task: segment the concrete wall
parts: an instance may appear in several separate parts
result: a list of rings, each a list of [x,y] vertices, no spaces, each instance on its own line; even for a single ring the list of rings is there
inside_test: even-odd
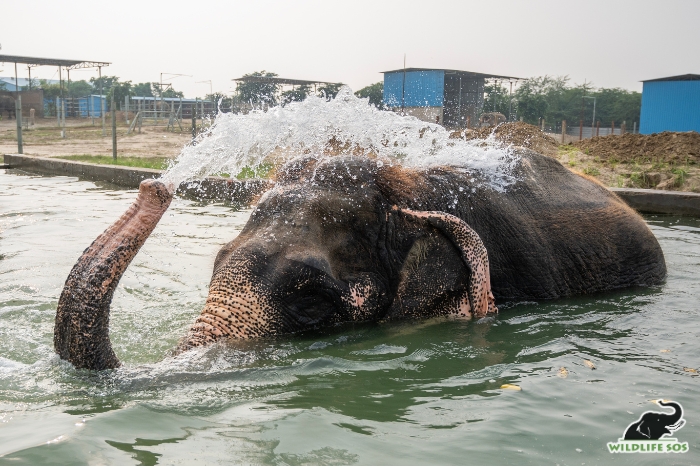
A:
[[[35,173],[55,175],[66,175],[94,181],[104,181],[127,188],[138,188],[141,181],[151,178],[158,178],[164,172],[160,170],[93,164],[56,159],[12,154],[6,154],[3,162],[11,168]],[[183,184],[177,190],[178,194],[199,199],[222,200],[244,204],[248,203],[258,195],[270,188],[274,184],[267,180],[254,179],[246,180],[235,180],[219,177],[209,177],[202,181]]]
[[[677,215],[684,215],[700,217],[700,193],[695,193],[646,189],[609,188],[626,202],[629,206],[638,211],[644,213],[668,214]]]
[[[22,91],[18,94],[21,96],[22,108],[22,119],[28,119],[30,115],[30,109],[35,108],[35,118],[42,118],[44,115],[43,90],[33,90],[31,91]],[[2,91],[0,94],[9,96],[15,99],[15,93],[13,92]]]
[[[20,155],[6,155],[3,162],[10,167],[36,173],[68,175],[95,181],[104,181],[128,188],[136,188],[143,179],[159,177],[163,171],[158,170],[91,164],[48,158]],[[694,216],[700,217],[700,193],[696,193],[640,189],[610,188],[616,194],[635,210],[645,213],[651,213]],[[183,184],[178,189],[178,194],[195,197],[199,199],[224,200],[244,204],[248,203],[258,195],[272,187],[273,183],[267,180],[254,179],[241,181],[217,177],[209,177],[202,182]]]
[[[406,115],[410,115],[415,117],[426,122],[443,124],[443,107],[407,107],[403,110]],[[400,112],[401,108],[395,108],[395,112]],[[439,117],[439,122],[436,122],[436,117]]]

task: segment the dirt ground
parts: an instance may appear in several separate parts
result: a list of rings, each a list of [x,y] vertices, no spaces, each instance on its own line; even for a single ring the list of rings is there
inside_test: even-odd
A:
[[[560,162],[571,169],[595,177],[609,187],[631,187],[681,191],[700,192],[700,134],[693,132],[665,132],[649,135],[629,134],[614,136],[596,137],[560,147],[558,157]]]
[[[651,135],[627,134],[592,138],[561,145],[553,138],[541,132],[538,127],[520,122],[502,124],[496,128],[483,128],[453,135],[469,139],[486,138],[493,132],[496,138],[509,144],[526,147],[556,158],[566,167],[575,172],[594,177],[608,187],[645,188],[682,191],[700,192],[700,134],[696,132],[665,132]]]
[[[554,157],[558,152],[558,144],[556,140],[541,131],[535,126],[521,122],[512,122],[499,125],[495,129],[490,127],[484,128],[468,130],[461,135],[467,140],[478,139],[485,139],[489,137],[491,133],[494,133],[495,138],[508,144],[530,148],[542,154]]]
[[[495,137],[509,144],[526,147],[555,158],[572,171],[594,177],[608,187],[631,187],[700,192],[700,134],[695,132],[681,133],[666,132],[652,135],[625,135],[598,137],[562,145],[535,126],[519,122],[501,124],[495,131]],[[111,119],[106,119],[106,136],[102,136],[101,121],[88,119],[66,119],[66,137],[62,138],[55,118],[37,119],[36,124],[23,131],[24,153],[44,157],[58,157],[76,155],[112,156]],[[117,135],[118,156],[142,158],[174,158],[191,138],[190,122],[183,122],[183,130],[168,131],[165,121],[158,126],[144,124],[141,133],[136,131],[127,136],[128,127],[123,116],[118,116]],[[15,120],[4,118],[0,123],[0,154],[17,152]],[[494,130],[489,128],[454,133],[451,137],[471,139],[488,137]]]
[[[102,136],[101,120],[96,118],[93,125],[91,119],[66,119],[66,138],[61,138],[61,131],[55,118],[37,119],[34,125],[22,130],[24,154],[46,157],[58,157],[70,155],[99,155],[112,156],[111,120],[107,117],[105,130],[106,136]],[[183,122],[183,132],[176,127],[176,131],[167,131],[167,122],[157,126],[143,125],[141,134],[138,130],[127,136],[128,126],[123,118],[118,118],[117,131],[117,156],[144,157],[165,157],[169,158],[177,156],[184,145],[191,140],[191,124]],[[3,118],[0,122],[0,154],[17,153],[16,130],[16,121]]]

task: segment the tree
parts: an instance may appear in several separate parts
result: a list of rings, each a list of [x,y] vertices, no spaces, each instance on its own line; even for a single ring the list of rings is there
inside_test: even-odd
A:
[[[529,123],[539,123],[541,118],[545,117],[547,113],[549,103],[544,92],[544,87],[542,82],[542,78],[531,78],[522,83],[514,94],[514,107],[518,115],[525,121]]]
[[[115,103],[118,105],[125,101],[125,97],[133,95],[131,81],[127,81],[123,82],[115,82],[108,93],[106,98],[108,103],[114,99]]]
[[[599,120],[607,126],[613,121],[618,125],[626,121],[629,128],[633,122],[639,122],[641,107],[641,93],[629,91],[619,88],[601,88],[592,94],[596,99],[596,120]],[[588,112],[592,114],[590,110]]]
[[[26,86],[21,86],[20,89],[22,91],[34,90],[38,88],[39,87],[39,83],[37,79],[35,78],[31,78]]]
[[[68,94],[73,97],[83,97],[94,93],[94,90],[91,84],[84,80],[80,80],[78,81],[71,81],[69,85],[67,86]]]
[[[153,82],[151,84],[153,88],[154,93],[159,97],[170,98],[180,98],[184,97],[184,93],[179,91],[175,91],[173,87],[169,84],[163,86],[163,90],[161,94],[161,87],[160,83]]]
[[[132,86],[132,95],[136,96],[145,97],[153,97],[154,95],[152,85],[149,81],[144,83],[139,83]]]
[[[233,104],[232,102],[232,98],[228,97],[222,93],[216,92],[214,93],[205,95],[205,100],[209,100],[215,103],[216,107],[216,113],[218,114],[220,109],[222,110],[227,109],[231,109]]]
[[[521,84],[514,94],[518,113],[527,123],[539,124],[542,117],[550,124],[559,125],[563,119],[570,125],[577,125],[582,118],[585,125],[591,125],[593,99],[582,99],[586,97],[596,97],[596,120],[600,120],[606,126],[613,121],[620,123],[624,122],[638,122],[641,108],[641,94],[617,88],[606,89],[602,88],[596,90],[591,83],[587,83],[570,86],[568,76],[551,77],[545,76],[527,79]]]
[[[281,97],[281,104],[285,105],[291,102],[297,101],[299,102],[305,100],[307,96],[311,93],[311,89],[309,85],[301,85],[294,88],[294,89],[282,92]]]
[[[362,98],[369,98],[369,103],[380,109],[384,109],[383,96],[383,83],[381,81],[365,87],[355,92],[355,96]]]
[[[334,99],[342,86],[343,86],[343,83],[326,83],[318,88],[317,93],[320,95],[325,96],[326,100]]]
[[[510,104],[510,99],[509,90],[499,84],[485,84],[484,90],[485,96],[483,110],[485,112],[498,112],[507,117],[509,116]]]
[[[90,78],[90,83],[92,84],[94,92],[98,94],[101,90],[104,95],[108,94],[110,90],[115,83],[119,82],[119,78],[116,76],[103,76],[100,78]],[[102,89],[100,89],[100,84],[102,84]]]
[[[59,84],[50,84],[47,80],[41,79],[39,82],[39,86],[43,91],[43,95],[45,99],[49,99],[53,100],[58,97],[60,97],[61,91],[60,93],[60,88]]]
[[[279,85],[275,83],[266,82],[242,81],[238,81],[236,90],[240,100],[245,103],[254,104],[266,103],[269,107],[277,104],[277,95],[279,91]],[[263,71],[243,75],[243,78],[257,78],[262,77],[267,78],[278,77],[277,73]]]

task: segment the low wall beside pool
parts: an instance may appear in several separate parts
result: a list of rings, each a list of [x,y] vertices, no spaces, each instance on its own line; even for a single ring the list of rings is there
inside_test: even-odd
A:
[[[95,181],[103,181],[130,188],[137,188],[142,180],[161,177],[162,170],[94,164],[57,159],[13,154],[5,154],[4,159],[5,166],[37,173],[67,175]],[[646,213],[685,215],[700,217],[700,193],[655,190],[651,189],[609,188],[635,210]],[[183,183],[178,189],[178,193],[202,199],[213,199],[244,203],[250,202],[254,197],[268,189],[274,184],[270,181],[259,179],[238,180],[221,177],[208,177],[200,182]]]

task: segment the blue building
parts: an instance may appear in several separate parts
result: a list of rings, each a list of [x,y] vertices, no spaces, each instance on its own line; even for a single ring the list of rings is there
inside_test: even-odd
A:
[[[383,102],[387,107],[404,112],[425,121],[440,123],[448,127],[463,128],[467,126],[475,126],[483,109],[484,101],[484,88],[486,80],[514,81],[520,78],[446,69],[408,68],[383,72],[384,76],[384,87]]]
[[[696,74],[683,75],[643,81],[643,86],[640,125],[640,134],[650,134],[665,131],[673,131],[680,132],[693,131],[700,132],[700,75]]]
[[[78,98],[78,110],[81,117],[101,117],[101,112],[103,105],[106,113],[107,110],[106,95],[90,95],[82,98]]]

